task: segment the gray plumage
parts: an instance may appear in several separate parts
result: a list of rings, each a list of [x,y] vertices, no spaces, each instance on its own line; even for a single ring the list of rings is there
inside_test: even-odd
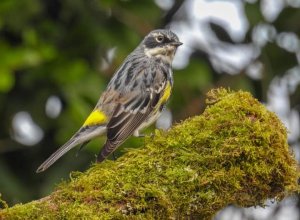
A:
[[[125,60],[121,66],[116,72],[109,83],[106,89],[102,94],[93,112],[97,111],[105,115],[106,120],[98,123],[84,124],[74,136],[65,144],[55,152],[38,168],[37,172],[41,172],[45,170],[64,154],[77,145],[85,143],[99,135],[107,134],[107,140],[98,156],[97,161],[100,162],[104,160],[124,142],[129,136],[133,135],[137,136],[140,130],[148,126],[157,119],[167,102],[170,96],[173,83],[173,75],[171,66],[177,47],[181,45],[176,35],[172,32],[168,30],[156,30],[149,33],[140,44]]]

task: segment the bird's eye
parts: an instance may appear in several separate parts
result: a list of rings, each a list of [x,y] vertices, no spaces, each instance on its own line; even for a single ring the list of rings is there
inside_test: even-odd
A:
[[[156,39],[156,41],[159,43],[163,42],[164,38],[164,37],[160,35],[161,36],[157,36]]]

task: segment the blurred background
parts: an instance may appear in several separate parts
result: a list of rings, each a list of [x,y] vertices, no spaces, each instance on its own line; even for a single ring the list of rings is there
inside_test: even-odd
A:
[[[300,40],[300,0],[227,0],[166,0],[162,1],[114,0],[61,0],[0,0],[0,7],[0,189],[1,197],[11,205],[40,198],[46,195],[62,180],[68,179],[70,171],[75,170],[84,171],[94,160],[105,139],[101,138],[93,141],[76,157],[76,150],[72,150],[44,173],[36,174],[35,170],[57,148],[68,140],[81,125],[95,104],[114,72],[124,59],[139,43],[148,32],[157,28],[169,28],[177,34],[184,45],[179,48],[173,64],[175,80],[173,95],[167,109],[157,123],[157,127],[166,129],[173,123],[201,113],[205,107],[205,93],[211,89],[220,86],[248,91],[282,119],[289,131],[289,143],[297,158],[300,159],[299,132],[300,90]],[[216,216],[217,220],[262,219],[299,219],[300,202],[296,196],[277,204],[272,201],[266,201],[267,208],[251,208],[243,209],[233,206],[227,207]],[[121,149],[119,154],[124,153],[124,148],[141,146],[143,139],[130,138]]]

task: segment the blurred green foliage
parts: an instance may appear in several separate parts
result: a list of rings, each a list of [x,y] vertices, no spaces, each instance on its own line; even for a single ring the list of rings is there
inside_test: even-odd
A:
[[[60,162],[60,164],[46,174],[39,175],[35,174],[36,167],[60,145],[66,141],[80,126],[89,112],[93,108],[105,86],[117,67],[147,32],[159,23],[161,11],[152,1],[134,2],[104,1],[61,1],[51,0],[47,1],[31,0],[26,1],[10,0],[2,0],[0,4],[0,49],[1,53],[0,66],[0,115],[2,123],[0,141],[0,191],[5,199],[11,204],[30,200],[48,192],[55,186],[54,182],[63,177],[67,177],[69,170],[83,168],[89,165],[90,161],[94,161],[94,155],[81,153],[80,157],[75,157],[72,153]],[[34,122],[43,129],[44,139],[37,145],[27,147],[11,139],[12,135],[12,120],[15,114],[24,110],[30,114]],[[45,112],[45,104],[51,95],[57,96],[62,100],[63,109],[58,118],[53,119],[48,117]],[[101,71],[101,62],[108,59],[107,50],[116,47],[116,56],[106,69]],[[95,154],[104,140],[102,142],[96,141],[92,145]]]
[[[124,59],[139,43],[144,36],[152,29],[165,27],[173,18],[178,9],[185,1],[175,1],[173,7],[166,11],[158,7],[154,1],[127,1],[107,0],[103,1],[95,0],[67,0],[63,1],[55,0],[28,0],[24,1],[14,0],[0,0],[0,117],[2,124],[0,128],[0,192],[4,200],[10,204],[29,201],[47,194],[61,178],[68,178],[69,170],[84,170],[95,158],[94,156],[102,145],[104,138],[91,142],[83,152],[77,158],[74,151],[66,155],[45,173],[37,175],[35,171],[39,164],[70,137],[80,126],[97,101],[101,93],[114,72]],[[175,70],[175,88],[169,105],[175,122],[201,112],[204,108],[204,95],[211,87],[222,86],[247,90],[261,100],[265,101],[268,86],[271,79],[296,63],[294,54],[289,53],[271,42],[263,50],[259,59],[266,65],[265,71],[269,73],[264,76],[262,80],[253,80],[242,71],[237,75],[218,74],[212,67],[206,54],[198,48],[192,56],[186,69]],[[21,111],[29,112],[34,122],[44,131],[44,137],[39,143],[32,146],[27,146],[15,141],[12,123],[15,114]],[[298,23],[300,15],[296,10],[287,8],[282,12],[287,15],[275,21],[274,25],[280,29],[299,33]],[[251,42],[251,30],[259,23],[263,21],[258,3],[252,4],[246,3],[245,10],[251,25],[244,42]],[[49,97],[53,95],[59,97],[62,103],[62,113],[56,118],[51,118],[45,111],[45,106]],[[143,139],[131,138],[124,144],[123,148],[143,145]],[[111,59],[108,52],[115,48],[115,56]],[[299,98],[299,91],[293,98],[292,103]],[[225,37],[220,34],[219,38]]]

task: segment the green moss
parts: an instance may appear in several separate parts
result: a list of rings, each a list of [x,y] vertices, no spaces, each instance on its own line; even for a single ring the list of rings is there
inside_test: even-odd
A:
[[[288,195],[299,190],[297,183],[299,176],[296,162],[288,147],[286,129],[274,113],[270,112],[247,92],[233,92],[223,89],[210,91],[207,100],[208,106],[203,114],[186,120],[176,125],[167,132],[157,130],[154,137],[146,137],[145,146],[128,152],[116,161],[107,161],[103,163],[94,165],[84,173],[73,173],[69,182],[61,184],[56,191],[46,198],[26,204],[3,209],[0,213],[0,219],[108,219],[153,219],[176,218],[195,215],[202,219],[211,219],[216,212],[230,204],[234,204],[245,207],[263,204],[265,200],[271,198],[279,200]]]
[[[2,201],[1,194],[0,192],[0,211],[2,207],[3,208],[8,208],[8,207],[7,203],[3,200]]]

